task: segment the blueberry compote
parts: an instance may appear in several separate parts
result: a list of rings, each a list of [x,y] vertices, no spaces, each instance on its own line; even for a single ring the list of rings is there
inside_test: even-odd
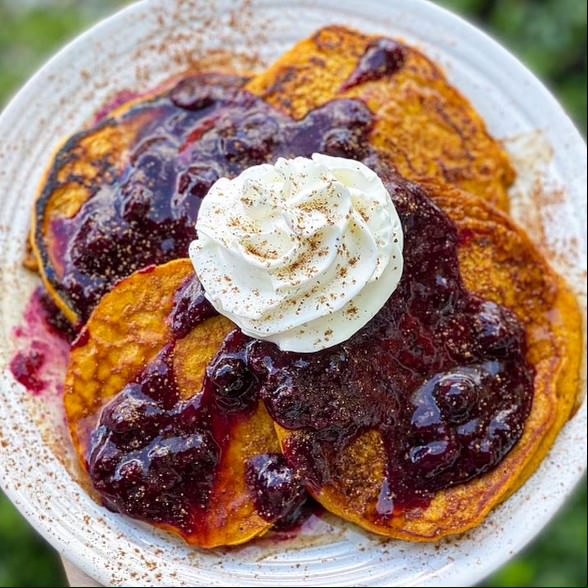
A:
[[[362,102],[350,100],[333,101],[312,112],[302,120],[294,121],[241,88],[243,78],[205,74],[185,79],[169,92],[156,100],[134,108],[150,112],[150,122],[143,127],[131,151],[128,167],[108,185],[100,186],[75,216],[69,219],[60,218],[52,221],[53,234],[58,236],[56,247],[63,271],[57,287],[84,323],[101,296],[119,280],[140,268],[187,256],[189,243],[196,237],[194,227],[201,201],[213,183],[221,176],[233,177],[251,165],[275,161],[278,157],[309,156],[314,152],[360,158],[369,154],[368,135],[372,125],[372,114]],[[138,116],[137,110],[131,110],[127,116]]]
[[[248,485],[253,495],[257,512],[268,521],[278,521],[281,527],[287,527],[291,525],[299,518],[307,497],[300,474],[291,468],[283,455],[276,452],[253,457],[248,463],[246,473]]]
[[[342,89],[348,89],[365,82],[377,80],[387,76],[391,76],[403,68],[406,58],[406,50],[402,45],[391,39],[382,38],[370,42],[363,56],[347,81],[343,84]]]
[[[249,351],[249,363],[260,383],[260,393],[271,415],[283,427],[298,432],[285,445],[285,456],[311,487],[319,488],[336,480],[346,448],[361,434],[374,429],[380,432],[384,444],[386,476],[377,506],[377,515],[385,518],[403,509],[426,504],[434,492],[469,480],[494,468],[520,439],[532,402],[533,370],[526,359],[526,335],[520,323],[508,309],[470,294],[462,284],[457,257],[457,230],[450,220],[415,186],[393,177],[381,169],[402,221],[405,234],[405,267],[400,285],[379,313],[362,329],[344,343],[318,353],[308,354],[283,353],[270,343],[254,342]]]
[[[12,358],[9,366],[14,378],[30,392],[37,395],[52,389],[61,390],[63,383],[63,373],[67,364],[69,352],[69,345],[74,338],[76,334],[70,323],[58,308],[49,295],[43,288],[39,287],[33,293],[25,309],[22,324],[15,328],[12,333],[15,341],[18,345],[19,349]]]
[[[127,385],[102,411],[98,425],[93,433],[88,458],[88,469],[95,488],[110,508],[149,522],[171,525],[187,535],[196,533],[206,514],[211,494],[214,490],[220,463],[231,437],[232,427],[257,408],[258,398],[253,376],[247,368],[246,354],[248,339],[238,330],[232,332],[226,339],[217,357],[208,368],[202,392],[187,400],[182,400],[173,370],[174,342],[179,340],[200,322],[214,313],[202,294],[198,281],[191,278],[178,291],[174,310],[169,318],[176,336],[143,371],[134,382]],[[282,456],[270,453],[257,455],[247,465],[246,483],[260,516],[272,523],[292,519],[300,510],[306,495],[299,476],[294,473]]]
[[[251,413],[262,398],[275,421],[296,434],[287,439],[283,457],[269,452],[247,462],[246,480],[258,512],[269,521],[293,519],[304,501],[302,483],[317,489],[336,480],[346,448],[363,433],[375,429],[382,435],[385,460],[385,477],[376,511],[383,519],[400,510],[427,503],[434,492],[469,480],[494,468],[520,439],[532,402],[533,370],[526,359],[526,338],[522,326],[510,310],[472,295],[465,289],[459,271],[456,227],[420,188],[399,178],[368,144],[374,118],[363,102],[352,100],[332,100],[296,122],[240,88],[240,79],[198,76],[185,80],[159,101],[164,115],[143,131],[131,157],[131,165],[112,190],[96,194],[69,223],[64,285],[81,317],[86,317],[99,298],[117,279],[140,267],[186,255],[201,200],[218,176],[233,176],[251,165],[317,152],[362,160],[384,179],[399,213],[405,234],[405,270],[398,288],[377,315],[347,342],[315,354],[282,353],[272,344],[251,340],[238,331],[231,333],[208,368],[202,393],[182,401],[170,367],[174,342],[104,409],[93,439],[88,465],[95,486],[113,508],[144,520],[171,524],[190,534],[206,510],[232,420]],[[177,293],[170,323],[176,340],[183,337],[202,320],[214,314],[197,282],[188,280]],[[403,64],[404,56],[395,45],[374,44],[368,50],[352,84],[392,73]]]

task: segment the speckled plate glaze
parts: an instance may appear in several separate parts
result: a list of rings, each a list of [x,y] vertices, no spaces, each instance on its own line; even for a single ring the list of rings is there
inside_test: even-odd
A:
[[[0,370],[0,476],[3,489],[35,527],[68,559],[105,585],[156,586],[464,586],[474,584],[519,551],[544,527],[575,487],[586,466],[586,401],[562,432],[548,457],[531,480],[472,533],[431,546],[382,540],[330,517],[310,521],[301,537],[279,542],[260,540],[244,547],[208,552],[188,548],[178,540],[99,507],[81,487],[68,445],[58,391],[34,399],[4,369],[17,343],[11,333],[37,280],[21,267],[32,203],[39,183],[55,149],[63,138],[81,128],[110,96],[124,88],[141,92],[197,63],[235,64],[252,70],[268,63],[297,41],[326,24],[347,24],[365,31],[399,36],[418,46],[444,67],[453,83],[472,100],[496,136],[504,139],[516,162],[520,178],[512,191],[515,215],[575,287],[585,309],[586,147],[577,131],[549,92],[515,59],[485,35],[453,15],[423,0],[320,0],[190,1],[152,0],[133,5],[78,38],[55,57],[17,95],[0,118]]]

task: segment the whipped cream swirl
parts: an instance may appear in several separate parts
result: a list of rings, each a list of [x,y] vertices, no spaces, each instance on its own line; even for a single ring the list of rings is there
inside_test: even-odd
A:
[[[266,164],[250,167],[234,179],[221,178],[211,188],[201,206],[196,226],[198,237],[190,246],[190,256],[208,299],[217,310],[237,324],[246,335],[275,342],[283,351],[313,352],[345,341],[373,317],[397,287],[403,268],[403,234],[400,220],[387,190],[378,176],[363,164],[350,159],[314,154],[312,158],[278,159],[275,165]]]

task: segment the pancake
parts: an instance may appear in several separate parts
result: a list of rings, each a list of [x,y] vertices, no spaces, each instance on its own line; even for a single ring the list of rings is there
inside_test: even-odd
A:
[[[441,69],[415,48],[381,37],[365,35],[345,27],[329,26],[296,45],[265,72],[252,79],[245,88],[297,119],[302,118],[310,111],[331,100],[339,98],[357,98],[363,100],[376,116],[376,123],[369,142],[388,157],[400,174],[414,181],[430,178],[441,180],[483,198],[501,210],[508,211],[509,205],[507,190],[514,180],[514,172],[507,155],[500,143],[489,135],[484,122],[465,97],[450,84]]]
[[[31,243],[45,286],[68,319],[75,324],[79,317],[65,301],[60,282],[63,277],[63,251],[66,246],[65,237],[59,229],[61,222],[75,216],[84,204],[104,186],[110,186],[119,179],[128,163],[129,149],[136,141],[142,129],[158,116],[157,106],[142,105],[134,109],[129,106],[129,110],[118,117],[108,119],[94,128],[74,135],[59,150],[45,180],[43,189],[35,205],[31,235]]]
[[[100,298],[120,279],[147,265],[156,264],[186,256],[188,244],[193,237],[193,218],[196,214],[199,198],[187,203],[181,194],[176,194],[175,205],[171,202],[177,188],[170,169],[181,145],[202,117],[215,109],[220,101],[241,87],[246,78],[226,74],[204,73],[169,82],[157,90],[122,104],[88,129],[74,135],[58,150],[42,184],[34,209],[30,241],[38,269],[46,288],[66,317],[73,323],[83,324]],[[163,214],[166,235],[157,237],[152,220],[156,220]],[[144,234],[152,234],[151,242],[146,243]],[[35,268],[33,260],[27,259],[27,267]],[[148,190],[160,192],[155,199]],[[128,179],[139,179],[134,185]],[[157,248],[165,240],[166,247]],[[210,178],[204,173],[203,181]],[[153,218],[143,218],[150,213]],[[170,245],[169,236],[175,241]]]
[[[271,512],[258,513],[247,469],[251,459],[275,461],[279,446],[273,425],[262,403],[255,402],[246,412],[219,411],[207,406],[211,396],[210,390],[202,392],[207,367],[234,326],[223,317],[215,316],[198,321],[187,310],[188,323],[177,328],[178,293],[194,277],[190,260],[178,260],[128,277],[102,299],[73,347],[65,385],[65,410],[73,443],[83,466],[91,474],[95,488],[109,507],[182,536],[189,543],[205,548],[242,543],[267,531],[275,520]],[[183,479],[191,480],[191,486],[182,487]],[[169,397],[171,388],[176,388],[177,396]],[[209,487],[200,487],[209,478]]]
[[[457,228],[459,264],[464,284],[470,292],[504,306],[514,312],[526,331],[526,357],[534,372],[532,406],[519,440],[493,470],[462,483],[430,493],[422,501],[417,497],[382,517],[382,499],[387,494],[386,461],[380,432],[369,429],[358,436],[330,463],[319,460],[315,468],[323,468],[324,485],[308,484],[309,491],[326,509],[375,533],[409,541],[435,541],[445,536],[461,533],[480,524],[490,511],[524,483],[542,461],[562,427],[569,418],[576,402],[582,345],[580,313],[575,298],[563,280],[555,274],[524,232],[507,217],[479,198],[429,182],[428,196],[446,212]],[[327,451],[330,441],[321,441],[321,431],[288,429],[276,424],[284,453],[295,464],[313,468],[312,460]],[[301,461],[295,450],[301,447],[311,447]],[[270,403],[270,411],[278,421],[287,413],[275,414]],[[386,358],[380,354],[374,362],[383,364]],[[352,381],[351,372],[344,377]],[[411,402],[409,393],[404,402]]]
[[[543,374],[551,400],[553,421],[541,440],[537,451],[511,488],[509,494],[519,488],[539,466],[562,428],[578,406],[578,393],[584,341],[581,313],[576,296],[564,279],[555,272],[524,230],[505,215],[467,194],[453,195],[451,190],[446,191],[433,184],[431,191],[432,198],[448,215],[457,226],[462,236],[459,252],[460,267],[467,288],[481,296],[511,308],[526,327],[529,343],[529,359],[536,368],[536,385],[540,384],[539,373]]]

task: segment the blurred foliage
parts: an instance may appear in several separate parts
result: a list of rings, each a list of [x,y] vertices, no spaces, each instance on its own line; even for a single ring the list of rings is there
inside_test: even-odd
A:
[[[587,17],[586,0],[437,0],[443,5],[475,21],[508,47],[551,86],[584,133],[586,129],[586,31]],[[0,0],[0,105],[61,45],[81,30],[126,2],[118,0]],[[493,587],[578,587],[587,585],[587,496],[585,484],[564,510],[533,545],[484,584]],[[7,499],[0,494],[0,587],[64,586],[64,578],[57,557],[21,517]]]
[[[494,588],[505,587],[511,588],[520,587],[585,587],[587,583],[587,503],[586,480],[584,480],[581,488],[564,509],[535,542],[520,555],[482,585]]]
[[[436,2],[468,17],[480,25],[510,49],[552,88],[585,134],[587,117],[587,103],[586,80],[587,56],[586,31],[587,23],[587,0],[443,0]]]
[[[0,586],[5,587],[49,587],[66,586],[61,566],[55,553],[31,528],[7,499],[0,493]]]

